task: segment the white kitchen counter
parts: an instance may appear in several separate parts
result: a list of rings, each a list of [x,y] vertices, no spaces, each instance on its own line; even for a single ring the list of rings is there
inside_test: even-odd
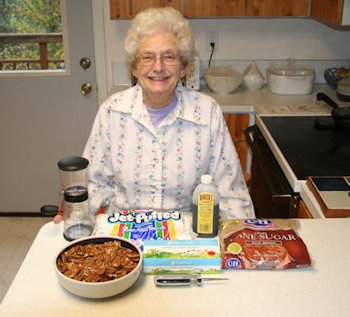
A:
[[[220,105],[225,113],[249,113],[252,111],[256,114],[294,114],[315,113],[320,112],[324,113],[325,110],[330,108],[323,105],[316,105],[316,94],[319,92],[323,92],[337,102],[341,103],[336,97],[335,91],[325,84],[314,85],[313,93],[306,95],[279,95],[271,93],[266,87],[256,91],[249,91],[243,88],[240,88],[236,91],[227,95],[218,95],[212,92],[206,86],[201,88],[201,92],[208,94],[214,98]]]
[[[196,286],[179,288],[158,288],[154,285],[152,276],[141,276],[137,283],[125,293],[103,300],[94,300],[82,299],[67,292],[58,284],[53,267],[55,254],[68,243],[62,237],[62,224],[56,226],[51,222],[42,227],[0,307],[0,317],[29,317],[114,316],[165,316],[169,317],[192,316],[210,317],[215,316],[286,316],[304,316],[341,317],[349,316],[350,270],[349,234],[350,230],[350,219],[305,219],[300,221],[301,225],[299,233],[308,248],[313,263],[311,268],[275,271],[225,270],[220,276],[228,277],[229,281],[207,282],[201,287]]]

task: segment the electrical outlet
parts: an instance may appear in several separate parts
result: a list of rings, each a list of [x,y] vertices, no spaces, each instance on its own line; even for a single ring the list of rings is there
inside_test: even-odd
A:
[[[212,47],[211,47],[210,43],[215,43],[215,46],[214,51],[218,51],[218,31],[207,31],[207,51],[212,51]]]

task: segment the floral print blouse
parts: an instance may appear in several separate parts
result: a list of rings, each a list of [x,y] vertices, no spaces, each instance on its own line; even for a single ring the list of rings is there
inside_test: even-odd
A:
[[[90,206],[93,211],[97,211],[101,205],[108,204],[115,210],[152,208],[158,210],[191,210],[192,194],[202,174],[211,174],[219,192],[220,198],[220,218],[254,218],[253,205],[246,186],[239,159],[222,114],[221,108],[210,96],[185,88],[179,83],[176,88],[177,105],[156,128],[152,124],[147,110],[143,103],[143,94],[141,86],[137,85],[124,91],[112,95],[100,107],[83,155],[90,161],[89,170],[89,184]]]

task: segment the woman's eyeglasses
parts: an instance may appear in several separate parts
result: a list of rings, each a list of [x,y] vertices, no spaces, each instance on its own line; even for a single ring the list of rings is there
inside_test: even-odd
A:
[[[167,52],[169,53],[164,53],[157,56],[156,54],[150,53],[145,53],[138,55],[138,61],[140,65],[145,66],[153,66],[156,60],[159,58],[162,63],[163,64],[169,66],[174,66],[179,64],[180,59],[178,55],[172,52]]]

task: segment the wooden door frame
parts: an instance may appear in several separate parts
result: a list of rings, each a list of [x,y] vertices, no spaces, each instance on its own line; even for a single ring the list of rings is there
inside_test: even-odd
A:
[[[91,0],[92,4],[93,20],[94,43],[96,71],[97,93],[97,100],[99,106],[106,99],[108,95],[107,76],[106,49],[105,41],[104,14],[104,6],[106,2],[102,1],[97,1]]]

